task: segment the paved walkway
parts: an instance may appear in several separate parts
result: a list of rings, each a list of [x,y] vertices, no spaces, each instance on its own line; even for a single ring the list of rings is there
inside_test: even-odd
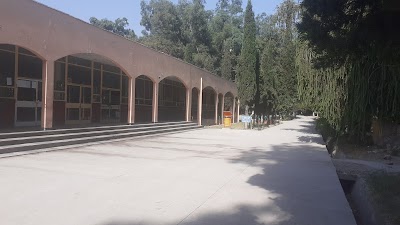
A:
[[[344,195],[330,158],[321,142],[321,138],[313,133],[313,122],[311,118],[302,118],[262,131],[246,131],[206,129],[139,140],[126,141],[18,157],[0,159],[0,225],[156,225],[160,224],[175,225],[179,224],[218,225],[259,225],[263,224],[290,225],[355,225],[355,221]]]

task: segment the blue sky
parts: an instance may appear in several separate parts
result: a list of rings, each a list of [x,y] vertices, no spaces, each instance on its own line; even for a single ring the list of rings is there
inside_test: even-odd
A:
[[[88,0],[36,0],[39,2],[56,9],[83,20],[88,21],[90,17],[105,18],[113,20],[120,17],[126,17],[130,23],[130,27],[135,30],[136,35],[140,35],[143,29],[140,25],[140,21],[141,17],[140,12],[140,0],[114,0],[110,1]],[[254,12],[255,10],[256,15],[265,12],[268,14],[273,14],[278,4],[284,0],[252,0]],[[206,0],[206,9],[215,9],[217,0]],[[243,0],[243,9],[246,5],[248,0]],[[174,2],[178,2],[178,0],[171,0]]]

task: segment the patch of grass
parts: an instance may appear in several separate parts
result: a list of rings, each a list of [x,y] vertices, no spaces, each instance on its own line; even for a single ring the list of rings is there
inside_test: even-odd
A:
[[[378,173],[370,175],[367,179],[367,182],[371,191],[372,196],[374,203],[378,208],[381,214],[389,224],[394,225],[400,225],[400,174],[388,174]]]
[[[239,123],[232,124],[231,129],[243,130],[244,128],[244,123],[241,122]]]

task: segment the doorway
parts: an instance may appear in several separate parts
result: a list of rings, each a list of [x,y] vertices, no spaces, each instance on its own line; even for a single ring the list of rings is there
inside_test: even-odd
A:
[[[38,80],[26,79],[17,79],[17,97],[15,114],[15,126],[39,126],[41,123],[42,98],[42,82]]]
[[[92,90],[91,86],[81,85],[68,85],[67,90],[66,118],[66,124],[72,124],[91,123],[91,117],[92,107],[91,100]]]
[[[120,96],[121,93],[120,90],[114,89],[103,89],[102,92],[102,96],[101,117],[101,122],[104,123],[119,123],[121,119],[120,120],[121,115]]]

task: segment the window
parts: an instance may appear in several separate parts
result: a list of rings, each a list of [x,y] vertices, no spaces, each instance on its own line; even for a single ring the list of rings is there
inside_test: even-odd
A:
[[[148,78],[144,76],[140,76],[140,77],[136,79],[135,92],[135,104],[138,105],[152,105],[153,91],[153,82]]]
[[[4,51],[0,50],[0,86],[8,86],[12,87],[14,86],[15,66],[15,53],[9,52]]]
[[[96,103],[100,103],[101,101],[101,96],[100,98],[101,90],[101,71],[95,69],[93,72],[93,102]]]
[[[19,53],[22,54],[31,56],[36,57],[36,55],[30,51],[26,49],[22,48],[18,48]]]
[[[66,58],[61,58],[61,59],[56,61],[55,63],[54,72],[55,73],[54,78],[54,100],[57,101],[65,101],[65,73],[66,75],[65,66],[67,64],[63,63],[63,59],[65,59]]]
[[[11,52],[15,53],[15,46],[13,45],[4,44],[0,44],[0,50],[10,51]]]
[[[94,63],[94,68],[100,70],[101,70],[101,63],[95,62]]]
[[[111,91],[110,101],[111,105],[119,105],[120,103],[120,91]]]
[[[65,91],[65,63],[57,62],[55,62],[55,66],[54,71],[55,69],[54,86],[54,90],[61,91]]]
[[[106,71],[118,74],[122,73],[121,72],[121,70],[117,67],[111,65],[103,64],[103,71]]]
[[[110,91],[108,90],[103,90],[102,93],[102,104],[109,105],[110,103]]]
[[[109,105],[120,105],[120,91],[103,90],[102,95],[102,104]]]
[[[161,106],[178,107],[184,107],[186,104],[185,100],[186,98],[186,90],[184,86],[181,82],[173,80],[168,79],[164,79],[164,80],[160,82],[159,91],[160,89],[159,101],[159,105]]]
[[[68,87],[67,94],[68,98],[67,102],[70,103],[80,103],[80,86],[78,86],[68,85]]]
[[[36,57],[19,54],[18,59],[19,60],[18,65],[18,77],[23,77],[37,79],[42,79],[42,60]]]
[[[91,88],[87,87],[82,87],[82,96],[81,103],[86,104],[91,104]]]
[[[94,70],[93,75],[93,93],[97,95],[98,94],[100,94],[101,86],[101,71],[97,70]]]
[[[68,65],[68,83],[80,84],[87,85],[91,85],[91,68],[89,68],[78,66],[72,65]]]
[[[122,76],[122,96],[124,97],[128,97],[129,87],[129,78],[126,76]]]
[[[59,59],[55,62],[64,62],[65,64],[66,60],[66,57],[64,57]]]
[[[103,72],[103,87],[116,89],[120,89],[120,81],[121,75],[116,74],[104,71]]]
[[[13,98],[14,96],[14,88],[10,87],[0,87],[0,99],[1,97],[6,98]]]
[[[93,63],[89,60],[84,59],[72,56],[68,56],[68,62],[69,64],[78,65],[86,67],[91,67],[91,63]]]
[[[122,95],[121,102],[123,104],[128,104],[129,87],[130,83],[129,82],[129,78],[125,75],[123,75],[122,78],[122,87],[121,91]]]

